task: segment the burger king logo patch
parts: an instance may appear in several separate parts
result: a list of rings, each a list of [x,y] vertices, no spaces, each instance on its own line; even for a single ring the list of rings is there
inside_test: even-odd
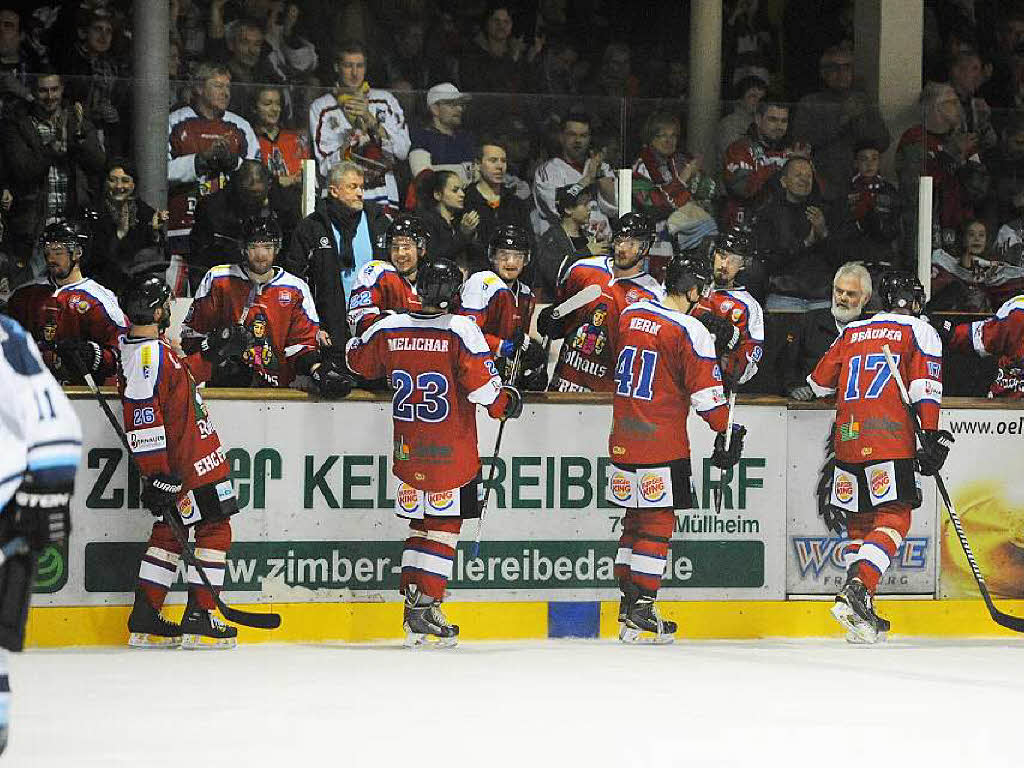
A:
[[[854,487],[853,478],[848,475],[840,475],[836,477],[834,485],[834,494],[836,499],[842,503],[848,503],[854,498]]]
[[[427,493],[426,498],[429,506],[438,511],[444,511],[449,509],[453,506],[455,498],[453,491],[449,490],[435,493]]]
[[[419,492],[414,488],[403,483],[399,487],[396,498],[399,508],[403,511],[409,513],[413,513],[417,511],[419,506]]]
[[[651,473],[644,473],[640,478],[638,485],[640,494],[645,501],[650,502],[657,502],[662,500],[666,495],[666,490],[664,480],[658,475]]]
[[[615,500],[622,502],[626,502],[631,498],[632,492],[630,480],[626,475],[620,472],[616,471],[612,476],[610,484],[611,491]]]
[[[883,469],[877,468],[872,470],[869,476],[869,484],[872,496],[879,498],[887,494],[891,485],[891,479],[888,472]]]
[[[182,521],[187,522],[193,519],[196,514],[196,509],[193,503],[191,494],[189,494],[179,500],[177,504],[178,510]]]

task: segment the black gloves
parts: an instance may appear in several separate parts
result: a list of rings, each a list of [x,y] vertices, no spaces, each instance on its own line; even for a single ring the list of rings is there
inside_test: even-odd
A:
[[[932,324],[940,338],[944,347],[948,346],[955,332],[956,325],[952,320],[939,318],[932,319]]]
[[[196,154],[195,161],[195,168],[197,175],[209,175],[221,173],[229,173],[235,170],[239,160],[231,151],[226,143],[222,141],[217,141],[208,148]]]
[[[182,489],[182,481],[177,475],[158,473],[144,478],[141,496],[141,504],[155,516],[160,517],[167,511],[176,507],[178,496]]]
[[[727,320],[710,312],[706,312],[698,317],[715,339],[716,356],[720,357],[733,349],[738,345],[740,338],[739,329]]]
[[[946,430],[924,430],[920,440],[921,444],[916,455],[921,474],[928,476],[936,475],[941,469],[948,455],[950,447],[955,442],[952,434]]]
[[[230,325],[211,332],[204,338],[200,348],[201,356],[214,365],[233,359],[240,359],[242,355],[251,345],[255,341],[250,330],[241,325]]]
[[[737,424],[732,425],[732,435],[728,451],[725,447],[725,433],[720,433],[716,436],[713,453],[710,460],[712,465],[723,470],[731,469],[740,459],[743,448],[743,441],[746,431],[744,426]]]
[[[27,475],[22,484],[16,491],[12,500],[13,528],[15,533],[25,536],[32,551],[39,552],[48,545],[66,541],[70,532],[70,503],[73,487],[69,485],[56,488],[43,486],[35,481],[31,475]]]
[[[346,397],[351,391],[355,384],[355,379],[338,360],[329,358],[314,368],[310,375],[317,392],[320,396],[329,399],[340,399]]]
[[[554,309],[554,305],[549,305],[542,310],[538,315],[537,320],[537,330],[540,335],[551,339],[562,338],[565,333],[565,325],[563,319],[556,319],[553,317]]]
[[[529,345],[524,351],[521,362],[521,370],[520,381],[515,383],[520,385],[527,391],[545,391],[548,383],[547,358],[546,348],[535,340],[531,340]]]
[[[102,347],[95,342],[79,339],[63,339],[56,342],[55,351],[65,365],[69,367],[71,371],[77,371],[83,373],[95,373],[99,369],[102,362]]]

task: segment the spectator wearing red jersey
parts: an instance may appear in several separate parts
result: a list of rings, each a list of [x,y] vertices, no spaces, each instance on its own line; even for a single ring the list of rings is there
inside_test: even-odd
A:
[[[305,132],[281,128],[283,93],[281,86],[268,85],[259,87],[254,94],[254,106],[251,122],[259,141],[260,157],[270,174],[272,187],[280,194],[274,195],[275,202],[285,208],[285,218],[298,220],[301,208],[302,161],[311,157],[309,142]]]

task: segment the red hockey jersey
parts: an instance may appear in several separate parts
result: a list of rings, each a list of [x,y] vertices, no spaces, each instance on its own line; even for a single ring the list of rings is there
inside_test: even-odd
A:
[[[419,310],[422,306],[420,299],[413,285],[398,273],[395,267],[389,262],[381,260],[373,260],[360,269],[354,282],[348,308],[348,322],[353,336],[359,336],[387,312],[401,313]]]
[[[651,276],[645,273],[634,277],[613,279],[612,258],[602,256],[579,260],[572,265],[559,284],[557,301],[561,302],[593,283],[602,288],[602,294],[592,302],[576,310],[566,321],[566,332],[549,390],[568,392],[611,392],[615,386],[613,369],[615,340],[620,312],[628,305],[643,299],[661,300],[664,296],[664,288]]]
[[[227,480],[229,471],[219,438],[197,388],[197,383],[206,380],[211,372],[210,365],[197,354],[181,359],[164,340],[128,337],[120,344],[121,368],[118,384],[122,398],[125,430],[132,453],[144,474],[173,473],[182,479],[181,499],[194,488]]]
[[[806,379],[818,398],[836,395],[836,422],[835,447],[837,460],[853,463],[862,463],[914,457],[916,451],[915,432],[897,386],[892,379],[882,348],[888,344],[924,429],[937,429],[942,395],[942,348],[937,332],[924,320],[905,315],[880,313],[869,319],[850,322]]]
[[[251,331],[255,342],[243,355],[243,361],[251,367],[255,385],[286,388],[302,368],[302,357],[317,354],[316,334],[319,328],[319,321],[310,291],[306,283],[279,267],[274,267],[274,278],[262,285],[253,282],[243,267],[236,265],[221,265],[211,269],[202,279],[182,326],[182,341],[187,349],[194,349],[207,333],[226,326],[243,322]]]
[[[482,271],[472,274],[464,283],[460,292],[460,313],[472,318],[482,330],[493,355],[499,356],[502,341],[510,340],[518,330],[528,335],[536,299],[531,289],[518,279],[510,286],[498,275],[491,271]]]
[[[715,432],[726,430],[728,410],[712,336],[697,319],[649,300],[641,300],[624,309],[620,318],[617,336],[618,347],[613,404],[613,422],[609,440],[609,452],[613,462],[629,464],[662,464],[691,455],[686,424],[690,403]]]
[[[120,338],[127,332],[129,324],[113,293],[90,278],[59,287],[44,277],[17,288],[9,299],[7,313],[21,324],[35,339],[45,363],[60,383],[81,382],[81,376],[66,367],[55,352],[57,342],[67,339],[80,339],[95,342],[103,348],[101,366],[94,376],[97,381],[112,384],[117,370],[116,354]]]
[[[750,380],[756,373],[763,354],[764,334],[764,322],[762,308],[749,292],[741,288],[713,290],[707,297],[702,297],[694,316],[698,317],[705,312],[710,312],[731,322],[740,332],[740,341],[736,348],[730,352],[724,361],[723,377],[727,381],[734,381],[738,384],[742,384]]]
[[[395,392],[393,399],[393,473],[415,489],[426,491],[444,491],[456,489],[471,481],[480,469],[477,439],[475,404],[490,405],[499,397],[501,383],[482,334],[471,319],[455,315],[394,314],[377,321],[363,334],[350,340],[346,349],[347,362],[353,371],[369,380],[389,376]]]
[[[199,115],[191,105],[176,110],[169,115],[168,142],[168,179],[170,186],[168,201],[169,214],[168,236],[186,236],[191,230],[199,200],[226,186],[228,178],[227,173],[199,174],[195,167],[196,154],[208,149],[216,142],[221,141],[226,144],[230,153],[241,159],[254,159],[259,157],[259,142],[248,121],[232,112],[225,112],[222,118],[210,120]]]
[[[950,342],[950,349],[962,352],[973,352],[981,356],[996,356],[998,360],[998,374],[989,391],[989,397],[1024,398],[1024,294],[1006,301],[992,317],[967,324],[958,325]]]

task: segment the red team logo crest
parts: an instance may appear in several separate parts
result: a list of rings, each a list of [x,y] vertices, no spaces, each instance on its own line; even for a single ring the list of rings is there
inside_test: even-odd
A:
[[[851,477],[845,475],[841,475],[836,477],[834,488],[834,492],[836,499],[842,503],[847,503],[852,500],[854,493],[854,485]]]
[[[397,501],[400,509],[408,513],[413,513],[418,509],[419,503],[419,495],[416,489],[403,483],[400,485],[397,496]]]
[[[453,506],[455,499],[454,492],[450,490],[441,492],[426,494],[427,501],[429,506],[438,511],[444,511],[449,509]]]
[[[631,496],[631,485],[628,478],[617,471],[613,474],[610,485],[613,497],[618,501],[623,502],[628,501]]]
[[[641,476],[638,486],[640,494],[645,501],[650,502],[657,502],[662,500],[666,495],[666,490],[664,480],[658,475],[651,473],[646,473]]]
[[[877,498],[884,496],[890,490],[891,481],[889,473],[882,469],[875,469],[870,472],[869,483],[872,495]]]

